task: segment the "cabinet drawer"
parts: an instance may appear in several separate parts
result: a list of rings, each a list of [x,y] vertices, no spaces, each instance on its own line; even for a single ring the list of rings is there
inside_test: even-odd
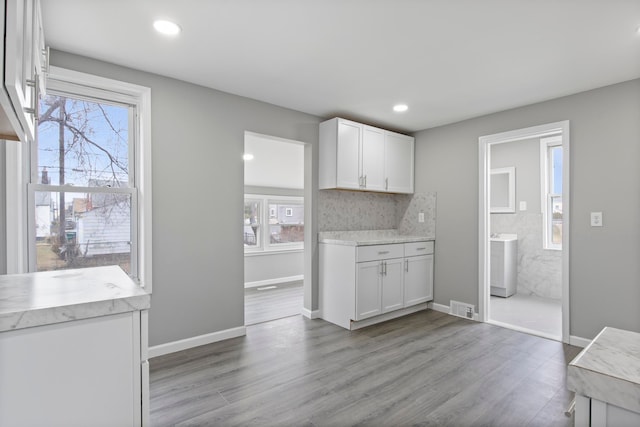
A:
[[[424,242],[420,242],[404,243],[404,256],[414,256],[430,254],[434,253],[434,241],[428,241]]]
[[[361,246],[357,247],[357,251],[356,262],[362,262],[385,259],[398,258],[402,258],[404,255],[404,244],[389,244],[387,245],[381,245]]]

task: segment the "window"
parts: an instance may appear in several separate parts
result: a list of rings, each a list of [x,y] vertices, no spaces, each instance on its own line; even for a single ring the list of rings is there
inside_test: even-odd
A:
[[[246,252],[251,252],[296,249],[302,249],[304,241],[304,206],[302,197],[245,195],[243,238]]]
[[[47,93],[39,102],[38,137],[31,149],[31,169],[29,189],[30,217],[30,251],[29,262],[31,271],[40,271],[110,265],[118,265],[144,285],[143,276],[150,282],[150,229],[151,225],[150,210],[150,144],[144,127],[149,125],[149,89],[64,70],[52,70]]]
[[[562,169],[563,159],[562,138],[560,135],[541,139],[542,189],[543,224],[544,236],[544,248],[549,249],[562,250],[563,219],[562,182]]]

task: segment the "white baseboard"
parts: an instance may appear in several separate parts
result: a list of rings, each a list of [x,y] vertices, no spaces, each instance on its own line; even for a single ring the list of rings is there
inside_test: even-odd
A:
[[[450,307],[447,305],[439,304],[434,302],[430,302],[429,304],[429,308],[433,309],[435,311],[441,312],[449,314],[450,311]]]
[[[271,285],[285,283],[300,281],[304,280],[304,275],[296,275],[294,276],[283,277],[277,278],[264,280],[249,282],[245,282],[244,287],[249,288]]]
[[[155,346],[149,347],[148,353],[148,357],[152,358],[179,351],[228,339],[246,335],[246,326],[224,330],[180,340]]]
[[[581,347],[583,348],[590,344],[592,340],[583,338],[581,337],[573,336],[571,335],[569,339],[569,344],[575,346]]]
[[[305,317],[309,319],[316,319],[321,318],[320,311],[321,310],[310,310],[303,307],[301,311],[301,314]]]
[[[432,302],[429,303],[429,308],[433,309],[435,311],[442,312],[447,314],[451,314],[450,311],[450,306],[436,303]],[[473,318],[468,320],[480,321],[479,320],[479,318],[478,313],[474,312],[473,317]]]

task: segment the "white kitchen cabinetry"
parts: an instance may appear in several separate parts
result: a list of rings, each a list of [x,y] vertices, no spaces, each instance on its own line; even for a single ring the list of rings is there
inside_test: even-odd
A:
[[[414,177],[414,138],[340,118],[334,118],[320,124],[320,150],[319,189],[346,189],[398,193],[412,193]]]
[[[406,135],[385,131],[385,164],[384,168],[386,176],[385,180],[386,191],[396,193],[414,193],[414,138]]]
[[[0,391],[0,425],[7,426],[17,425],[34,426],[138,426],[142,424],[142,402],[143,377],[148,378],[148,364],[141,362],[141,311],[112,315],[4,332],[0,333],[0,375],[2,387]]]
[[[323,319],[348,329],[356,329],[359,322],[368,319],[374,323],[426,308],[426,302],[433,299],[433,242],[415,242],[374,245],[353,246],[349,245],[320,243],[320,311]]]
[[[37,120],[39,95],[44,86],[44,78],[48,64],[47,54],[45,49],[39,0],[6,0],[5,6],[0,13],[5,13],[1,22],[4,26],[5,34],[4,44],[0,44],[4,61],[4,69],[0,68],[2,87],[0,91],[0,138],[11,140],[30,141],[34,139]]]
[[[433,270],[434,260],[433,258],[434,246],[433,242],[420,242],[416,243],[405,243],[405,250],[404,295],[404,305],[405,307],[433,300]]]

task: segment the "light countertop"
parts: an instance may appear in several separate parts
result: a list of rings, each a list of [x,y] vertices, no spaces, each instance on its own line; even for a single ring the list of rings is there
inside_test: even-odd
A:
[[[577,394],[596,399],[632,411],[640,413],[640,333],[605,327],[583,351],[569,363],[567,375],[567,388]]]
[[[150,308],[150,295],[139,286],[118,266],[108,266],[22,274],[0,275],[0,332],[94,317],[146,309]]]
[[[371,230],[347,231],[319,232],[319,243],[335,244],[351,246],[360,246],[386,244],[407,243],[414,242],[431,241],[436,240],[432,237],[418,236],[414,236],[399,234],[397,230],[394,229],[390,230]]]

